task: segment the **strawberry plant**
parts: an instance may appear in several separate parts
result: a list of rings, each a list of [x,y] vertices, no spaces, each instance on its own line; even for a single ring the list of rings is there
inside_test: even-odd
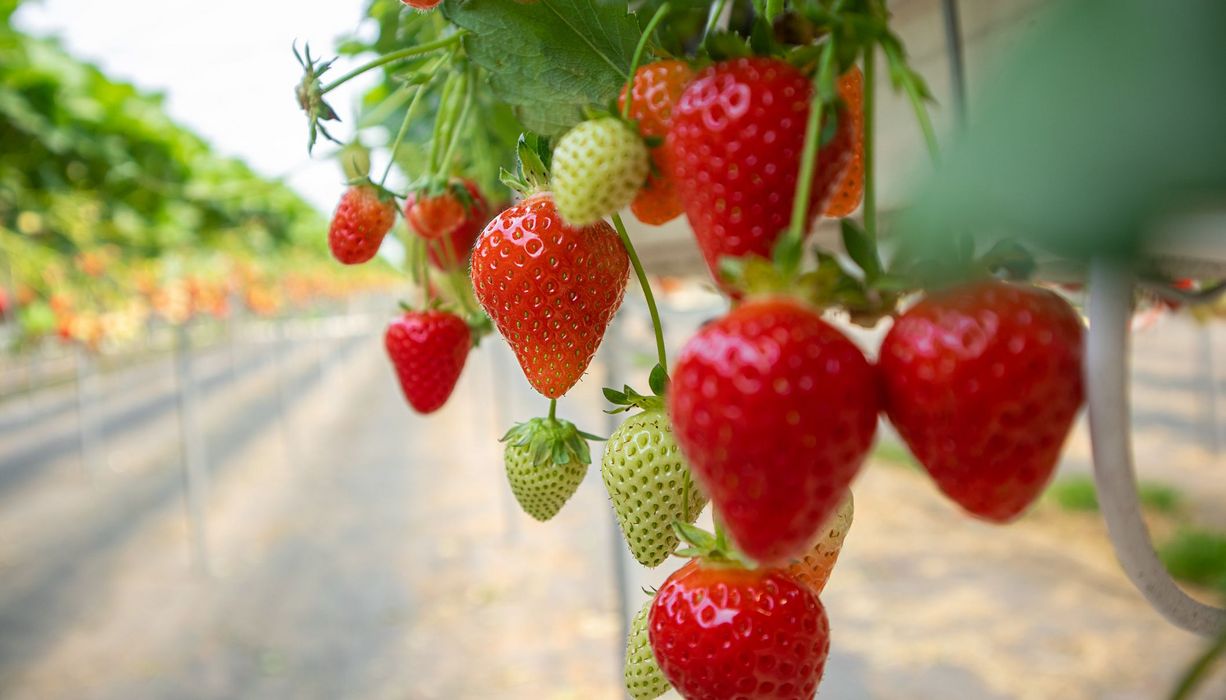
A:
[[[431,310],[478,339],[496,331],[514,352],[526,381],[549,403],[548,415],[512,427],[504,438],[507,481],[525,512],[547,521],[566,503],[588,471],[591,436],[556,415],[556,401],[580,382],[622,302],[632,270],[652,319],[656,360],[647,395],[628,386],[604,391],[614,413],[633,412],[607,439],[600,472],[631,554],[644,566],[657,566],[673,554],[696,558],[672,576],[636,620],[627,653],[626,684],[633,697],[656,697],[670,684],[688,698],[812,697],[824,669],[830,632],[819,596],[841,551],[851,519],[851,491],[885,415],[944,494],[972,515],[997,523],[1019,517],[1047,482],[1082,401],[1082,323],[1068,301],[1030,282],[1038,267],[1028,248],[1008,239],[981,246],[963,230],[915,243],[904,236],[879,244],[874,133],[878,64],[913,110],[920,137],[935,162],[940,156],[925,81],[913,70],[882,0],[735,0],[613,3],[596,0],[455,0],[413,4],[371,0],[377,32],[348,38],[341,52],[366,62],[331,80],[332,63],[304,54],[299,96],[313,144],[337,117],[327,94],[354,76],[376,71],[382,78],[359,107],[356,132],[340,157],[361,149],[369,127],[397,135],[387,143],[387,168],[376,185],[355,161],[346,177],[400,202],[408,271]],[[627,206],[643,224],[659,225],[684,214],[714,284],[732,303],[731,310],[694,334],[670,366],[652,284],[620,216]],[[463,364],[455,338],[444,349],[392,353],[398,369],[413,363],[406,391],[421,385],[443,400]],[[865,326],[892,323],[875,366],[825,313]],[[838,219],[839,251],[813,246],[808,237],[821,218]],[[691,526],[709,499],[718,526],[713,536]],[[380,207],[376,227],[349,226],[363,241],[388,228]],[[494,214],[485,202],[506,200],[513,204]]]

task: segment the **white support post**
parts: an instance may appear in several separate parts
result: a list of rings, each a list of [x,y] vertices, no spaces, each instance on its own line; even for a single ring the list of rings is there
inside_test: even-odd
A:
[[[208,551],[206,508],[208,489],[208,463],[207,450],[199,414],[199,389],[195,380],[193,365],[193,351],[189,327],[186,323],[176,327],[175,366],[178,389],[178,406],[185,506],[194,565],[203,576],[211,577],[211,565]]]
[[[1114,261],[1098,260],[1093,263],[1090,278],[1089,317],[1090,321],[1085,364],[1095,479],[1101,508],[1116,555],[1128,577],[1154,608],[1174,625],[1200,635],[1214,637],[1226,630],[1226,611],[1194,601],[1175,582],[1157,555],[1141,512],[1132,452],[1128,370],[1129,334],[1134,288],[1133,274],[1125,265]]]
[[[87,348],[78,344],[75,349],[76,385],[76,403],[78,419],[78,436],[82,468],[91,480],[96,479],[101,470],[99,438],[96,411],[97,392],[96,381],[97,376],[95,359]]]

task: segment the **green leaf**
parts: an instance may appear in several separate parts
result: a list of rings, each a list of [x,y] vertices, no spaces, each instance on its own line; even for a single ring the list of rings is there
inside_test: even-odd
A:
[[[657,396],[664,396],[666,391],[669,379],[666,369],[658,363],[652,370],[649,377],[649,385],[653,393]]]
[[[841,219],[842,241],[849,256],[860,268],[864,272],[866,281],[871,283],[881,272],[881,266],[875,241],[855,222],[849,219]]]
[[[626,3],[610,3],[593,0],[538,0],[529,4],[502,0],[446,0],[442,12],[455,24],[471,32],[463,41],[470,59],[489,72],[491,85],[498,97],[512,106],[527,129],[549,135],[560,134],[581,120],[582,107],[612,101],[627,78],[632,56],[641,33],[635,17],[627,12]]]
[[[627,401],[625,393],[616,390],[609,387],[604,387],[602,390],[604,396],[606,400],[615,405],[625,405]]]

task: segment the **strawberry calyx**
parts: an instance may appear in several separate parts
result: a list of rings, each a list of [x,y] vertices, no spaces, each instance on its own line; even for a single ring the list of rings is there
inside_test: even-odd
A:
[[[550,465],[565,465],[577,462],[585,465],[591,463],[591,455],[587,440],[595,440],[600,441],[604,438],[579,430],[572,422],[551,416],[534,418],[512,427],[499,441],[511,445],[527,448],[534,466],[543,467]]]
[[[606,399],[615,407],[604,412],[611,415],[628,411],[636,408],[642,410],[663,409],[668,380],[667,372],[662,365],[658,364],[652,369],[649,379],[649,384],[652,392],[650,396],[642,394],[628,385],[624,385],[621,391],[606,386],[602,391]]]
[[[332,107],[324,100],[324,91],[321,78],[329,69],[336,59],[322,61],[312,57],[308,43],[301,54],[294,43],[293,52],[303,71],[303,76],[295,91],[299,106],[308,115],[309,127],[308,154],[313,148],[319,135],[337,144],[342,143],[329,134],[322,122],[341,120]]]
[[[529,132],[524,132],[520,136],[517,146],[517,165],[515,174],[501,168],[500,173],[500,181],[508,187],[526,197],[549,189],[549,165],[552,152],[548,138]]]
[[[717,520],[714,534],[696,526],[678,520],[673,523],[674,531],[680,540],[690,546],[675,551],[675,556],[700,560],[703,565],[713,567],[751,569],[756,568],[756,563],[748,559],[734,548]]]

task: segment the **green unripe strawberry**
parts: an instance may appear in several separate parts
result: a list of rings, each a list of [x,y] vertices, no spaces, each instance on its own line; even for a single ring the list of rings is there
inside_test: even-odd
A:
[[[553,418],[535,418],[512,428],[501,440],[507,444],[504,454],[507,477],[512,491],[523,510],[538,521],[546,521],[552,518],[574,494],[585,475],[591,459],[586,439],[600,439],[580,431],[571,422]]]
[[[653,700],[668,691],[671,686],[663,674],[655,657],[649,640],[648,617],[654,598],[647,601],[640,609],[631,622],[627,643],[624,671],[625,686],[628,693],[635,700]]]
[[[609,438],[602,461],[602,477],[629,548],[636,560],[648,567],[655,567],[667,559],[679,543],[672,524],[677,520],[693,524],[707,500],[695,483],[676,442],[667,416],[658,403],[626,420]]]
[[[648,148],[636,131],[620,119],[613,117],[604,117],[579,124],[560,139],[553,154],[551,184],[558,211],[567,223],[577,226],[590,225],[630,204],[648,176],[650,165]]]

